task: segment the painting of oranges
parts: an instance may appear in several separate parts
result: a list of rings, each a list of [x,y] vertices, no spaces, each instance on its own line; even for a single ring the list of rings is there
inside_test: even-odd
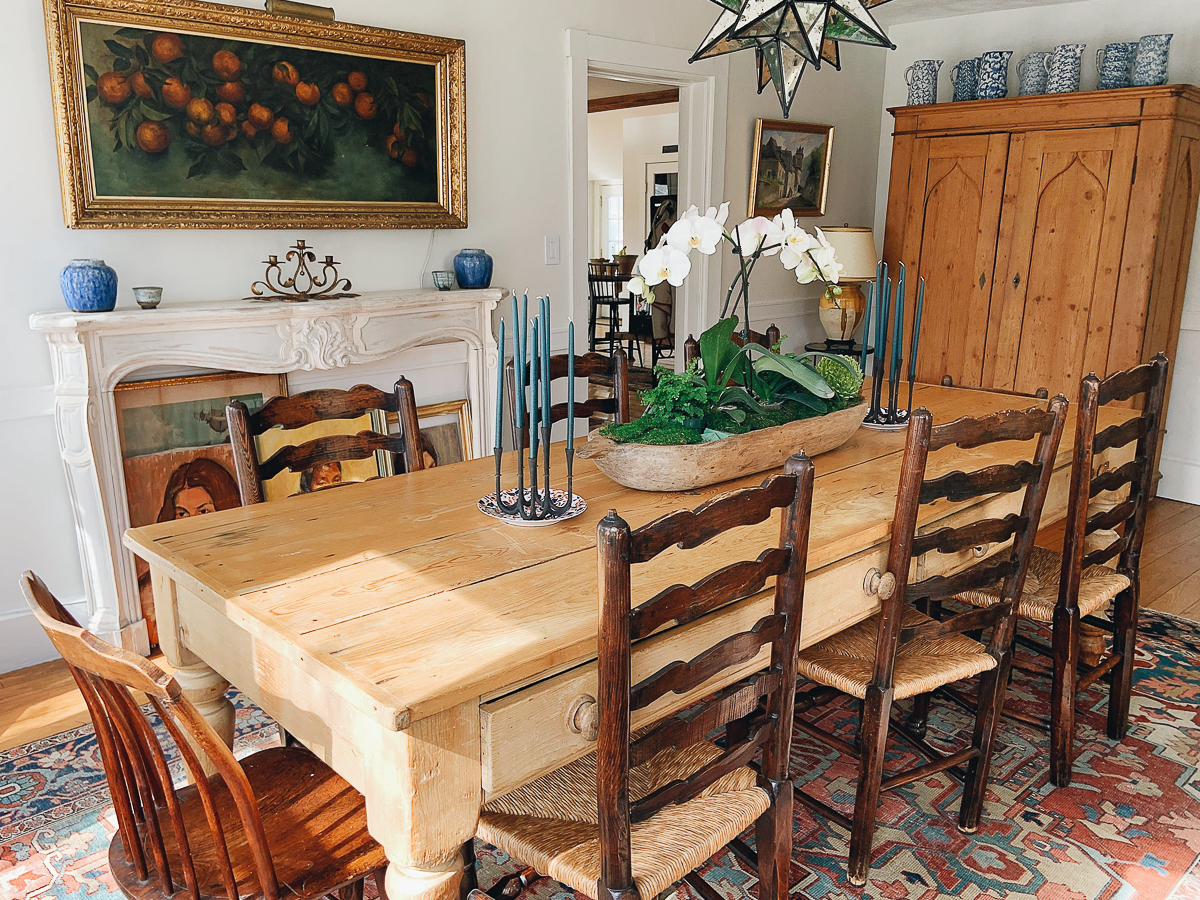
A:
[[[438,200],[437,163],[436,81],[434,67],[413,62],[375,58],[193,34],[83,22],[80,29],[88,129],[97,195],[120,197],[150,196],[187,198],[296,199],[350,202],[434,202]]]

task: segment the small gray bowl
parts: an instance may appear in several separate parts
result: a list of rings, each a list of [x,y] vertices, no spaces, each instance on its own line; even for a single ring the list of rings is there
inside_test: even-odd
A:
[[[156,286],[144,286],[132,288],[135,300],[142,309],[155,309],[160,303],[162,298],[163,288]]]

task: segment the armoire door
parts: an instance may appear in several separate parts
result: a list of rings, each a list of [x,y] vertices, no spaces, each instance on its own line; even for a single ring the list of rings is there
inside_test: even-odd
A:
[[[1082,377],[1091,371],[1105,374],[1138,139],[1136,125],[1013,134],[1011,142],[992,297],[983,386],[1031,393],[1041,386],[1074,400]]]
[[[927,383],[939,383],[948,374],[959,385],[978,386],[982,385],[986,333],[1009,140],[1009,134],[915,138],[907,165],[907,198],[901,206],[889,202],[889,209],[903,209],[904,222],[889,222],[888,233],[900,235],[901,246],[884,248],[894,283],[899,276],[894,263],[903,261],[907,269],[905,352],[906,368],[910,348],[918,275],[926,278],[926,302],[923,314],[916,380]]]

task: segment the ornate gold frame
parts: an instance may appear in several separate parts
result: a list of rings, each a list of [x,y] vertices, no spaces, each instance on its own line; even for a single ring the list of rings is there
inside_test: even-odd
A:
[[[273,16],[261,11],[192,0],[44,0],[64,221],[70,228],[465,228],[467,224],[466,154],[465,42],[458,40],[342,23],[327,23],[292,17]],[[120,23],[138,27],[216,35],[436,65],[439,160],[437,203],[384,203],[96,197],[92,179],[78,24],[80,20]]]
[[[824,216],[826,212],[832,153],[834,126],[811,123],[801,123],[784,120],[769,120],[760,118],[756,120],[754,139],[752,168],[749,188],[748,217],[761,216],[772,217],[782,212],[783,207],[756,207],[758,177],[764,125],[771,131],[787,131],[825,135],[825,157],[818,206],[810,208],[792,208],[796,217],[815,217]]]

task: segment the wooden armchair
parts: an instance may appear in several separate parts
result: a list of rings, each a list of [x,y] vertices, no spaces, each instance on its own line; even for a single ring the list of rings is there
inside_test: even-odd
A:
[[[109,848],[109,864],[116,884],[127,897],[143,900],[209,900],[267,900],[320,898],[339,890],[344,898],[362,898],[363,880],[370,874],[382,889],[385,852],[368,834],[363,796],[307,750],[292,747],[263,750],[240,762],[182,693],[177,681],[148,660],[106,643],[80,627],[36,576],[26,571],[21,584],[29,606],[70,669],[85,700],[93,722],[119,828]],[[175,786],[166,749],[146,712],[139,705],[132,692],[142,693],[182,759],[192,785]],[[215,774],[206,774],[200,754],[206,757]]]
[[[240,496],[243,506],[265,501],[263,482],[284,471],[303,472],[321,464],[368,458],[379,451],[403,455],[408,471],[424,469],[420,447],[415,398],[411,382],[401,377],[390,394],[368,385],[357,385],[346,391],[331,389],[313,390],[290,397],[276,397],[252,414],[241,400],[232,401],[226,409]],[[397,414],[401,434],[389,435],[367,430],[351,435],[338,435],[316,438],[300,444],[282,447],[264,462],[259,460],[256,438],[276,425],[288,431],[329,419],[357,419],[374,410]]]
[[[618,348],[609,356],[591,352],[575,358],[575,378],[590,378],[599,375],[607,375],[612,379],[614,397],[609,398],[577,400],[574,409],[576,418],[588,418],[596,414],[612,415],[617,423],[628,423],[630,418],[628,359],[624,351]],[[505,368],[508,404],[514,435],[520,435],[520,446],[523,450],[529,446],[528,421],[516,422],[516,400],[515,363],[510,359]],[[568,373],[568,354],[551,355],[549,368],[551,383],[566,378]],[[566,419],[568,410],[566,402],[552,404],[550,417],[552,425]],[[531,363],[526,363],[524,384],[529,385]]]
[[[597,751],[487,804],[480,819],[479,836],[577,891],[602,900],[653,900],[681,879],[707,900],[720,896],[693,871],[752,824],[756,827],[760,900],[786,900],[792,841],[792,790],[787,778],[797,648],[801,616],[813,479],[812,461],[799,455],[789,460],[784,473],[767,478],[761,487],[732,491],[695,509],[675,512],[634,530],[612,510],[599,524],[600,619]],[[729,529],[763,522],[782,508],[779,542],[756,559],[727,566],[689,586],[676,584],[637,604],[632,600],[631,571],[671,548],[696,549]],[[670,623],[684,626],[723,606],[758,593],[770,577],[776,578],[774,609],[745,633],[708,635],[707,649],[688,661],[676,661],[634,684],[631,673],[632,645]],[[648,707],[679,709],[682,698],[707,698],[655,724]],[[709,734],[725,732],[724,749],[708,741]],[[510,877],[491,890],[495,897],[512,881]],[[769,646],[770,660],[753,663]],[[749,766],[761,754],[760,772]]]
[[[1018,602],[1019,616],[1052,627],[1052,647],[1022,635],[1019,642],[1051,658],[1052,680],[1050,719],[1020,715],[1020,719],[1048,728],[1051,736],[1050,771],[1055,786],[1071,784],[1076,696],[1112,672],[1108,711],[1108,737],[1121,740],[1127,731],[1139,605],[1139,562],[1167,384],[1168,360],[1161,353],[1148,363],[1101,380],[1093,374],[1082,379],[1063,552],[1034,548],[1029,577]],[[1113,634],[1113,649],[1094,666],[1083,666],[1078,659],[1079,635],[1084,622]],[[1099,407],[1136,398],[1142,398],[1140,415],[1096,433]],[[1136,442],[1133,459],[1114,469],[1095,470],[1095,454]],[[958,599],[977,606],[990,606],[1000,599],[997,585],[960,595]],[[1097,503],[1100,495],[1124,490],[1123,500]],[[1112,603],[1115,610],[1112,621],[1096,617]]]
[[[928,410],[915,410],[909,426],[886,572],[879,580],[880,613],[800,653],[799,674],[819,686],[797,697],[798,714],[844,694],[860,699],[859,749],[797,717],[797,729],[859,760],[853,820],[797,788],[797,800],[850,831],[848,878],[855,885],[866,884],[880,792],[969,762],[960,809],[959,829],[972,834],[978,826],[994,742],[1007,684],[1016,619],[1016,600],[1021,594],[1065,418],[1067,400],[1057,396],[1047,410],[1009,411],[978,419],[966,418],[934,428]],[[919,732],[898,728],[896,733],[932,761],[917,768],[885,777],[883,765],[894,701],[926,695],[938,687],[981,674],[975,725],[966,747],[950,754],[934,749]],[[916,534],[922,505],[955,502],[1019,491],[1025,495],[1019,513],[956,523],[927,534]],[[1037,440],[1033,459],[925,478],[929,454],[951,447],[974,451],[992,443]],[[910,580],[913,560],[924,555],[951,554],[999,544],[1002,549],[958,573]],[[993,606],[937,619],[942,600],[1001,581],[1001,600]],[[966,634],[991,628],[986,646]]]

